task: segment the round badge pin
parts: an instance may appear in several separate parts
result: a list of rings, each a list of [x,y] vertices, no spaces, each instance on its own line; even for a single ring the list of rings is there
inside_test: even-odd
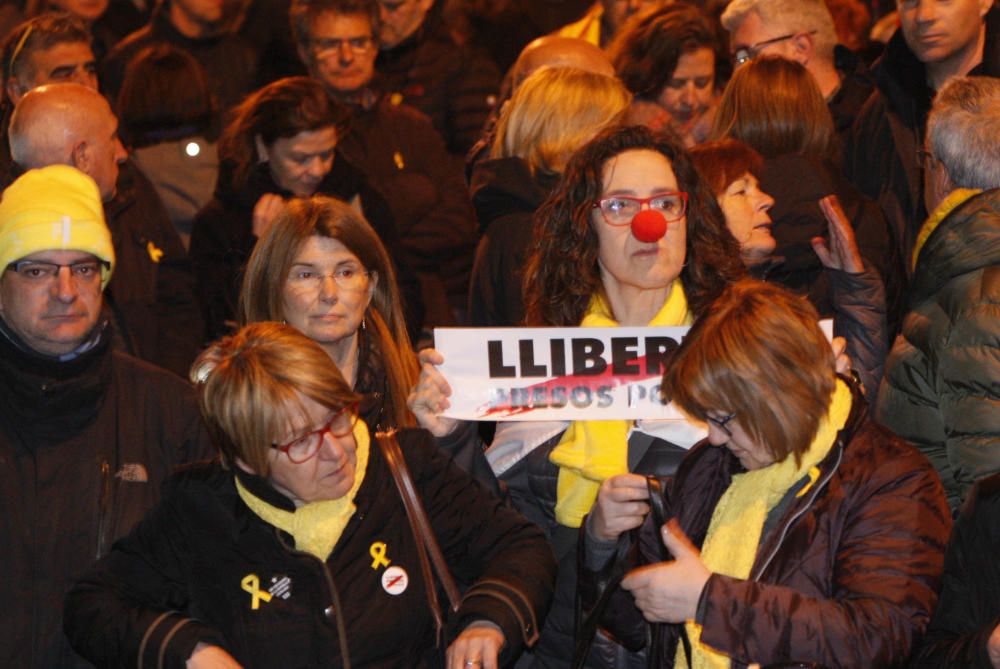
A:
[[[382,573],[381,580],[382,587],[388,594],[396,596],[400,595],[407,589],[409,582],[409,578],[407,573],[402,567],[396,566],[391,566]]]

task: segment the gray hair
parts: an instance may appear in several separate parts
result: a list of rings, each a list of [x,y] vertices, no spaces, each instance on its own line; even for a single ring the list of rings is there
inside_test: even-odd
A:
[[[720,20],[724,28],[731,34],[735,32],[750,13],[756,13],[765,25],[781,26],[786,32],[815,32],[814,38],[818,55],[822,58],[832,62],[834,48],[838,42],[832,15],[823,0],[732,0],[721,15]]]
[[[953,185],[960,188],[992,189],[1000,187],[1000,80],[990,77],[965,77],[952,79],[936,94],[928,120],[928,144],[934,157],[942,163]]]

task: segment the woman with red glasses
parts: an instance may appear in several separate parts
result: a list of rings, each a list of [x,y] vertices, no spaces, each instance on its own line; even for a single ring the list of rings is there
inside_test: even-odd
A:
[[[199,384],[202,411],[222,454],[222,464],[205,464],[176,475],[166,487],[163,502],[79,582],[67,599],[65,628],[76,651],[98,666],[146,666],[227,669],[242,667],[418,667],[447,665],[448,669],[493,669],[512,662],[534,637],[551,593],[555,564],[540,531],[507,507],[453,463],[424,430],[406,429],[397,432],[398,445],[449,571],[466,589],[457,608],[440,630],[432,613],[438,581],[420,559],[417,536],[394,481],[393,466],[357,413],[358,398],[321,345],[287,324],[264,322],[250,325],[210,347],[196,362],[191,378]]]
[[[728,230],[711,189],[700,178],[681,144],[642,127],[617,127],[602,132],[570,158],[560,184],[536,215],[534,242],[524,276],[527,326],[677,326],[693,323],[730,281],[743,275],[739,245]],[[602,478],[596,471],[635,472],[663,477],[672,475],[686,450],[705,435],[704,425],[678,421],[620,421],[501,423],[487,455],[497,476],[506,484],[516,507],[545,530],[560,563],[554,603],[535,652],[536,666],[568,666],[572,654],[577,534],[583,517],[590,511]],[[457,425],[436,415],[446,407],[451,390],[433,365],[442,362],[437,352],[425,351],[420,381],[409,402],[419,422],[439,436],[454,431]],[[597,657],[601,652],[622,653],[602,645],[592,658],[593,666],[616,666],[609,656]]]

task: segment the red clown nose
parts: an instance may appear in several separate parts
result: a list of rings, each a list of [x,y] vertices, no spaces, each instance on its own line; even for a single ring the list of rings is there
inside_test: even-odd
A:
[[[667,221],[661,212],[651,209],[645,209],[636,214],[631,221],[631,231],[634,237],[642,242],[649,243],[656,242],[665,235],[667,227]]]

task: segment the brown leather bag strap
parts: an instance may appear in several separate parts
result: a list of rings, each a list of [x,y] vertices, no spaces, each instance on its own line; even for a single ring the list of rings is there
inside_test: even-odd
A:
[[[453,612],[458,610],[462,597],[448,567],[435,536],[424,507],[421,502],[405,460],[395,436],[395,430],[376,433],[376,439],[385,457],[397,488],[403,501],[416,542],[431,609],[436,625],[439,645],[444,625],[428,555],[447,595]]]

